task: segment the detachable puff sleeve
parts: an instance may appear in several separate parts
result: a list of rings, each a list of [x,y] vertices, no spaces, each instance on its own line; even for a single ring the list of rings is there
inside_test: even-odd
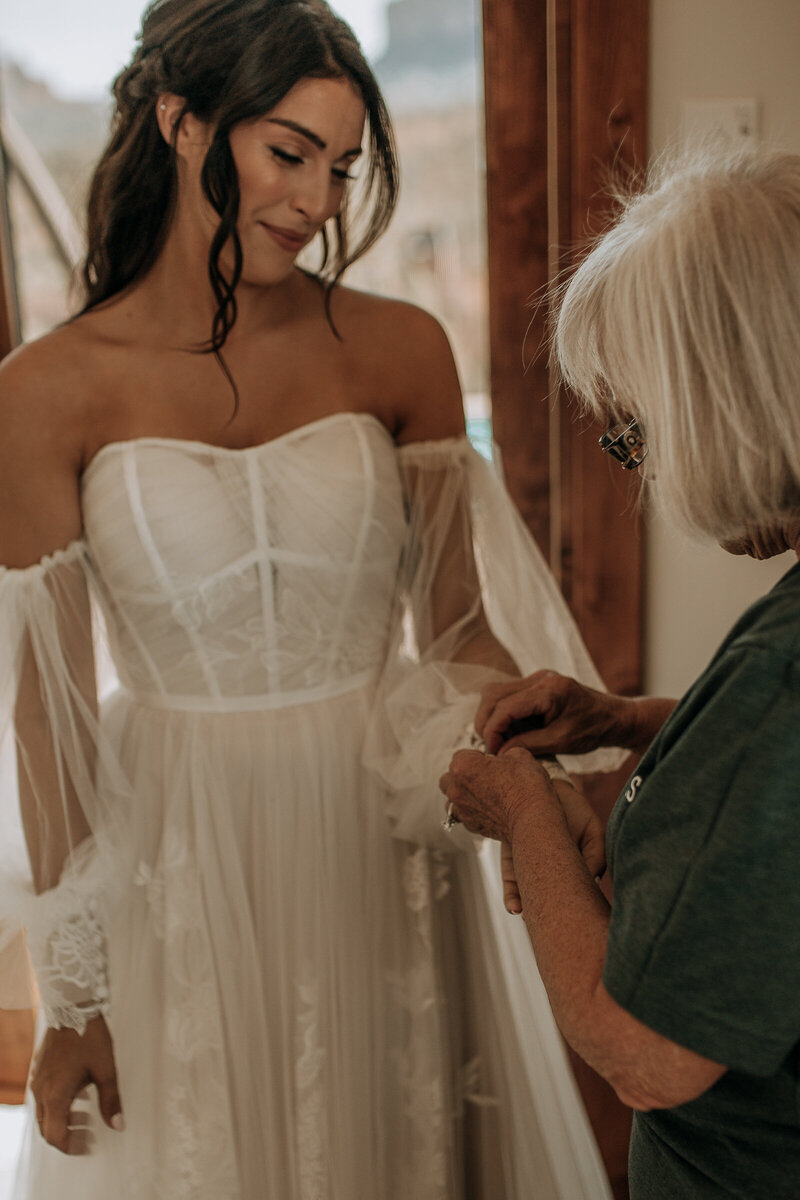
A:
[[[128,799],[128,788],[99,717],[90,581],[91,569],[84,543],[80,541],[24,570],[0,568],[0,616],[4,626],[0,642],[0,746],[2,845],[0,852],[0,1007],[23,1007],[35,1001],[22,929],[35,971],[39,996],[49,1024],[84,1030],[87,1021],[108,1009],[103,910],[114,890],[109,856],[103,853]]]
[[[401,447],[398,456],[407,505],[408,528],[390,644],[366,741],[365,764],[385,781],[390,822],[396,837],[439,848],[470,845],[462,830],[444,834],[442,800],[437,785],[454,749],[467,744],[483,685],[548,667],[596,688],[603,687],[565,602],[541,554],[510,499],[494,467],[474,451],[465,437]],[[563,757],[564,765],[571,771],[609,770],[619,765],[625,755],[617,751],[599,751],[579,758]]]

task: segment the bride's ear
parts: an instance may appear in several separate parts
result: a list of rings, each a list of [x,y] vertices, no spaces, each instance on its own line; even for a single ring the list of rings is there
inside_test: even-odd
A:
[[[178,157],[188,157],[200,150],[204,155],[214,137],[209,124],[198,119],[194,114],[187,110],[185,98],[166,91],[158,96],[156,102],[156,116],[161,135],[169,145],[174,145]]]

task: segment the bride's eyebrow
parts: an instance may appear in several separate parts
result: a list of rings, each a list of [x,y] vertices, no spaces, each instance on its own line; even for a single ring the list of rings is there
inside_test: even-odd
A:
[[[301,135],[319,149],[324,151],[327,147],[327,144],[318,134],[296,122],[289,119],[277,118],[268,118],[265,119],[270,123],[279,125],[289,129]],[[358,146],[343,153],[339,158],[358,157],[362,152],[362,147]]]

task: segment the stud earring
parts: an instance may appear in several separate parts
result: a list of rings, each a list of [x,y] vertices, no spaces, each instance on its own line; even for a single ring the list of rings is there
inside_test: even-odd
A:
[[[166,111],[166,103],[161,103],[159,107],[161,111]]]

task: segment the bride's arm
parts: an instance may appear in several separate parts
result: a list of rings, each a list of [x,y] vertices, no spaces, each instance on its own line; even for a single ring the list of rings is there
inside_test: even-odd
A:
[[[6,648],[9,677],[2,681],[13,722],[17,756],[17,790],[34,891],[43,895],[58,884],[68,858],[92,833],[81,794],[94,791],[97,714],[90,608],[85,575],[74,549],[81,534],[80,475],[83,452],[81,419],[63,393],[53,401],[53,379],[59,379],[48,342],[19,350],[0,367],[0,416],[4,436],[0,440],[0,567],[5,616],[18,644]],[[81,1152],[81,1139],[68,1131],[68,1114],[75,1095],[91,1080],[98,1084],[103,1114],[109,1124],[120,1112],[112,1050],[100,996],[86,995],[72,983],[51,993],[44,978],[58,974],[49,958],[57,952],[45,937],[38,964],[43,999],[50,1023],[74,1026],[49,1030],[39,1053],[32,1082],[40,1128],[49,1142],[65,1152]]]
[[[490,668],[514,679],[521,674],[515,661],[492,631],[481,598],[481,586],[472,546],[470,499],[463,478],[458,482],[452,470],[421,471],[410,456],[406,458],[405,481],[412,508],[416,505],[422,522],[439,527],[427,533],[436,543],[437,561],[429,592],[428,636],[433,640],[449,629],[460,628],[459,644],[452,649],[451,661]],[[463,397],[451,346],[442,327],[429,313],[405,305],[401,323],[413,368],[399,396],[396,417],[396,441],[400,447],[439,443],[465,436]],[[460,494],[445,494],[455,486]],[[396,372],[400,364],[393,360],[392,368]]]
[[[567,673],[592,687],[602,686],[564,601],[546,565],[492,467],[473,451],[466,440],[458,378],[444,333],[432,319],[413,309],[413,338],[406,328],[405,360],[390,356],[395,374],[392,393],[398,406],[393,425],[408,516],[408,531],[398,590],[398,612],[365,752],[365,764],[376,770],[391,789],[388,810],[397,836],[441,846],[441,814],[434,788],[451,747],[462,743],[477,711],[482,687],[491,682],[508,681],[543,666]],[[584,764],[569,763],[569,769],[604,770],[613,763],[596,755]],[[526,620],[520,621],[520,606],[524,605]]]

